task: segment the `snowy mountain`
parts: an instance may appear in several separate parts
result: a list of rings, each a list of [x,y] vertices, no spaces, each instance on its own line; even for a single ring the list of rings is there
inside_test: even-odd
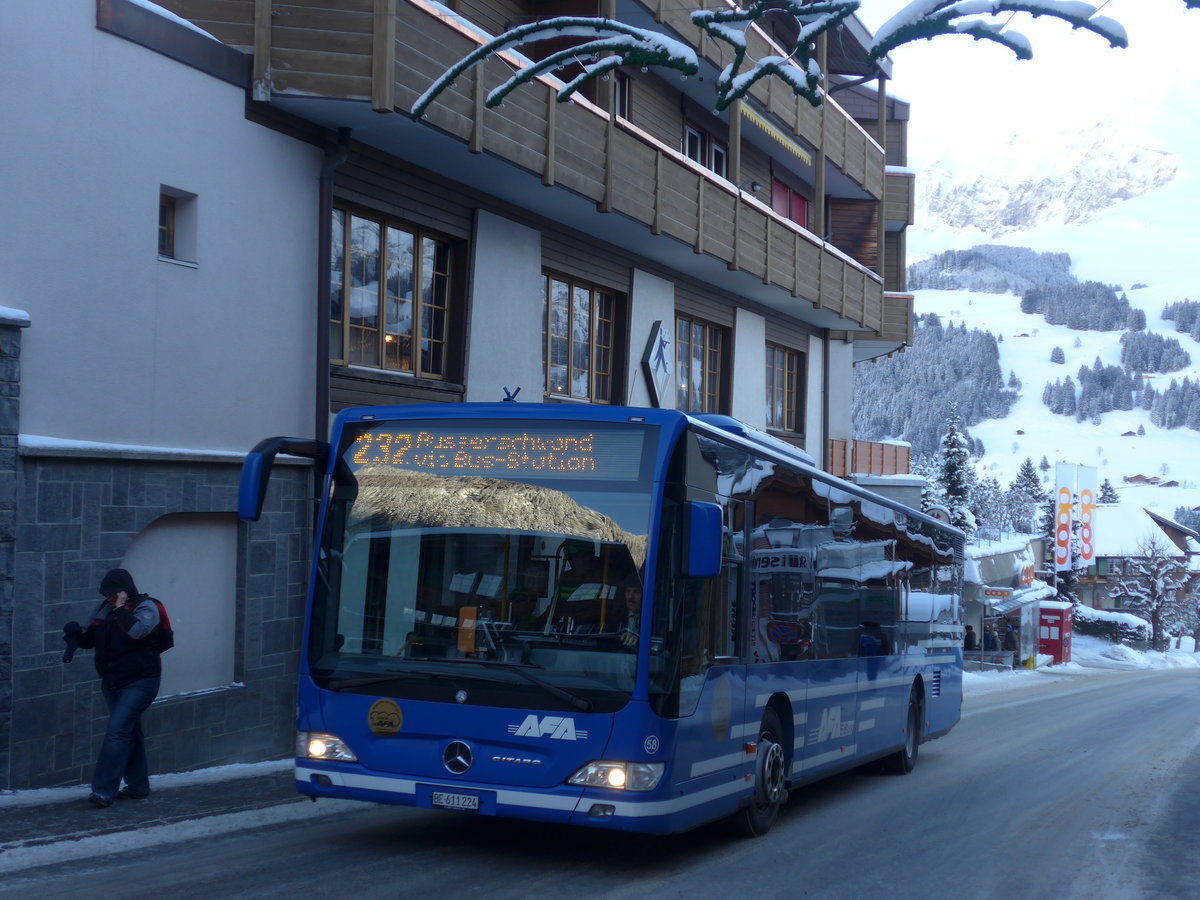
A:
[[[959,169],[945,157],[921,171],[920,188],[921,221],[935,227],[935,223],[953,229],[971,228],[988,237],[997,238],[1043,225],[1062,225],[1092,221],[1100,211],[1170,183],[1180,172],[1179,156],[1155,144],[1151,138],[1134,134],[1114,123],[1103,123],[1064,136],[1054,156],[1048,156],[1036,151],[1034,138],[1014,134],[1005,146],[997,148],[995,158],[1001,162],[983,172]],[[1044,145],[1045,135],[1037,136],[1036,147]]]

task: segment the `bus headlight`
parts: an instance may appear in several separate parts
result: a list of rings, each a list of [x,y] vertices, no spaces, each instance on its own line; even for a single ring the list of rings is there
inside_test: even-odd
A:
[[[319,733],[297,732],[295,753],[297,758],[302,758],[337,761],[357,762],[357,758],[342,740],[331,734]]]
[[[568,784],[631,791],[643,792],[653,790],[658,784],[664,772],[664,763],[605,761],[596,761],[584,766],[568,779]]]

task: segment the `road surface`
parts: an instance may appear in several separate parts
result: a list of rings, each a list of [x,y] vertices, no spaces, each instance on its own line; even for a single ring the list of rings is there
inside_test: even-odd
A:
[[[364,806],[337,814],[140,850],[137,832],[112,837],[112,853],[7,874],[0,884],[0,898],[207,898],[328,897],[339,898],[676,897],[947,898],[1105,898],[1109,900],[1200,897],[1200,856],[1192,850],[1200,825],[1200,668],[1086,675],[967,698],[961,724],[947,737],[922,746],[916,771],[903,777],[858,771],[798,790],[769,835],[753,840],[734,837],[722,823],[671,838],[648,838],[394,807]]]

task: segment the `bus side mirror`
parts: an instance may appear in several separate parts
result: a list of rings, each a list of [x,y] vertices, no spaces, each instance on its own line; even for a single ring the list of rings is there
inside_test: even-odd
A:
[[[239,486],[238,505],[238,518],[249,521],[258,521],[261,515],[269,480],[275,457],[279,452],[311,459],[323,467],[328,461],[329,444],[319,440],[284,437],[274,437],[260,441],[244,459]]]
[[[723,522],[722,509],[718,504],[699,501],[686,501],[685,506],[683,564],[685,577],[707,578],[716,576],[721,572],[723,547],[722,540],[723,535],[722,526]]]

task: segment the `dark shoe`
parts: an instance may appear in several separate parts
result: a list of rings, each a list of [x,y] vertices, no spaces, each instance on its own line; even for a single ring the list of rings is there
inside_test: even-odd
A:
[[[118,799],[125,799],[140,800],[145,799],[149,796],[149,792],[143,793],[136,793],[127,786],[124,786],[118,791]]]
[[[99,808],[106,808],[112,806],[113,800],[105,797],[93,791],[87,798],[87,801],[93,806]]]

